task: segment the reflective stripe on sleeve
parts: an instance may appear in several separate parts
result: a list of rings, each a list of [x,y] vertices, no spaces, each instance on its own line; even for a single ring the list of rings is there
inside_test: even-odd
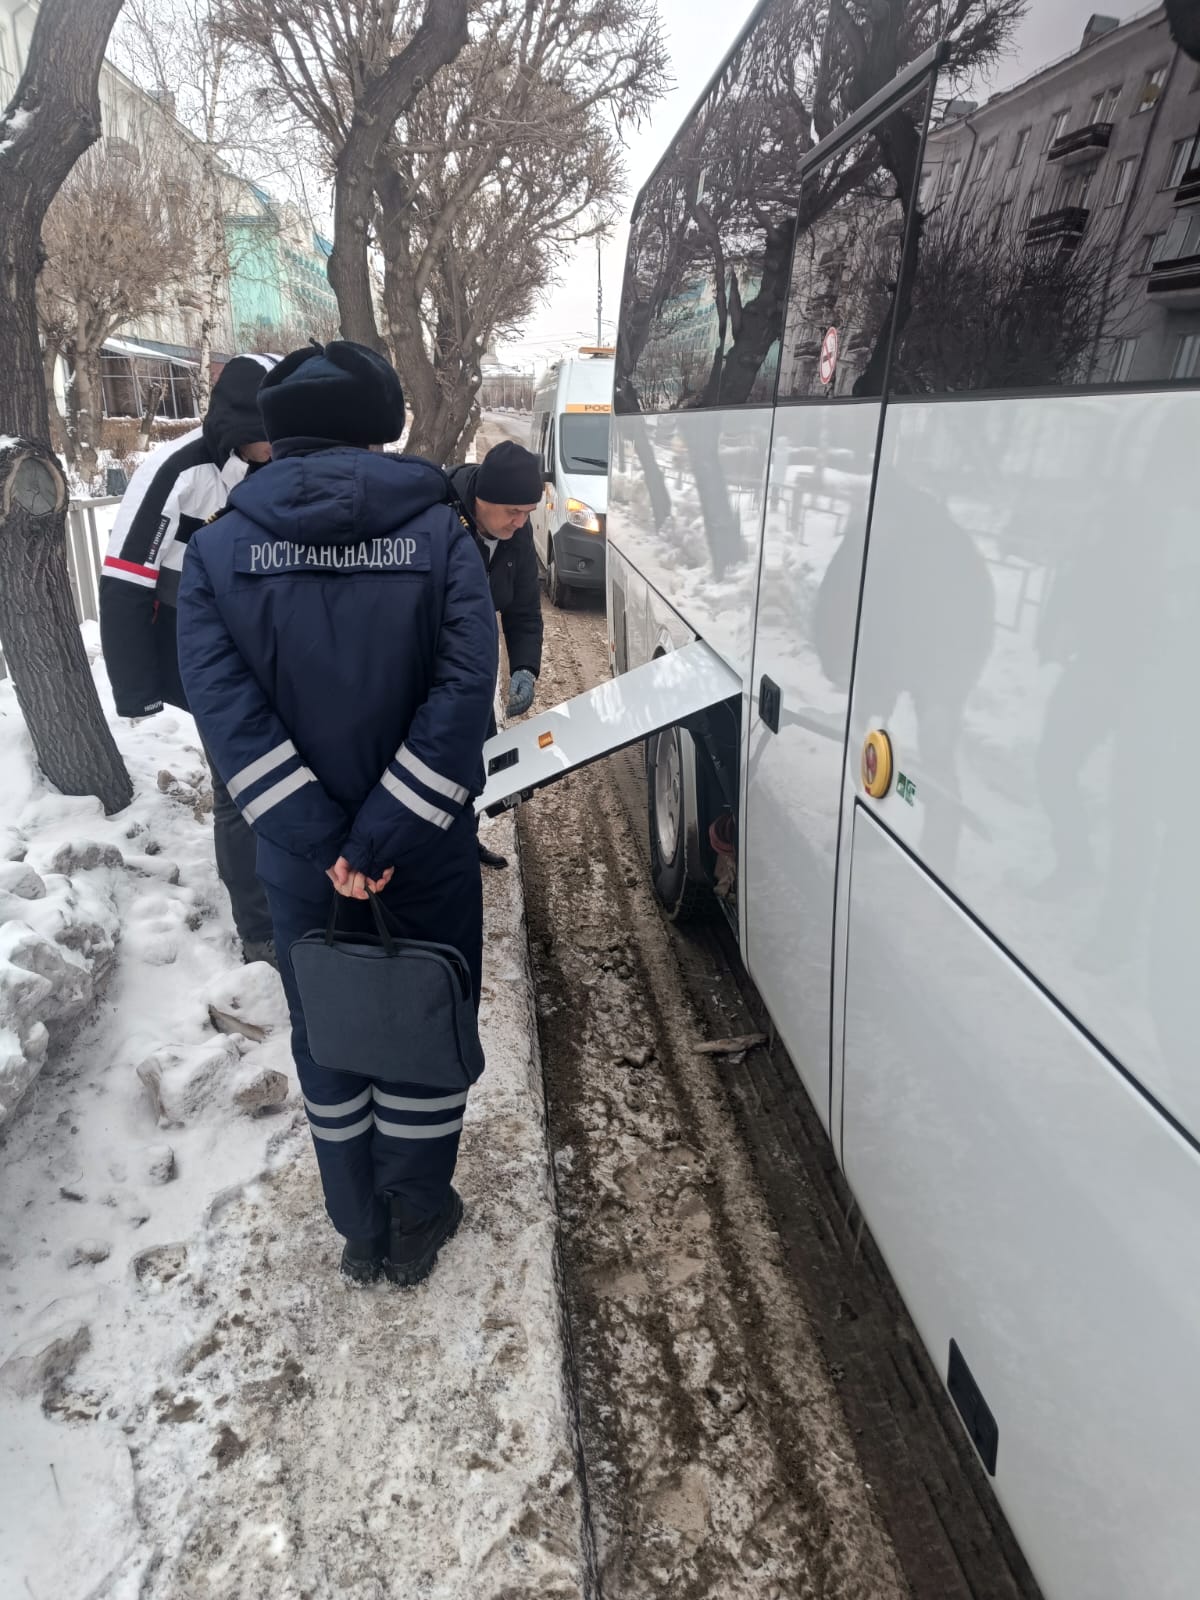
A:
[[[313,1102],[304,1095],[304,1103],[308,1111],[314,1115],[330,1118],[348,1115],[363,1108],[371,1100],[371,1086],[369,1085],[361,1093],[346,1101],[334,1104],[322,1104]]]
[[[467,788],[441,776],[402,744],[395,757],[398,765],[407,769],[426,787],[458,804],[465,802],[469,792]]]
[[[449,829],[455,819],[447,812],[431,804],[398,779],[389,771],[385,771],[381,779],[381,783],[395,799],[426,821],[443,830]]]
[[[106,556],[102,564],[102,571],[105,575],[152,589],[156,587],[158,580],[158,570],[111,556]]]
[[[337,1128],[326,1128],[311,1122],[309,1124],[312,1135],[316,1138],[332,1142],[343,1142],[369,1131],[372,1121],[372,1114],[368,1113],[363,1119],[348,1126]]]
[[[452,1121],[425,1125],[394,1123],[380,1118],[376,1112],[374,1116],[375,1129],[380,1133],[397,1139],[420,1140],[434,1139],[448,1136],[461,1130],[464,1118],[460,1117]],[[314,1133],[323,1131],[314,1128]]]
[[[242,814],[248,824],[252,824],[270,810],[306,784],[316,781],[315,776],[308,768],[302,766],[242,808]]]
[[[453,1109],[465,1106],[468,1096],[466,1091],[446,1096],[431,1098],[406,1097],[390,1094],[373,1085],[375,1103],[390,1109],[405,1111],[426,1111],[430,1112]]]
[[[227,782],[227,789],[231,798],[235,798],[244,789],[273,770],[291,757],[297,754],[294,743],[288,739],[248,765]]]

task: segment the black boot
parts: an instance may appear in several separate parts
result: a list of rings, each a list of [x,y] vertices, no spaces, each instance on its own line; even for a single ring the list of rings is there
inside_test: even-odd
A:
[[[387,1249],[387,1236],[381,1236],[374,1239],[363,1240],[349,1239],[345,1241],[340,1266],[341,1274],[353,1283],[366,1284],[374,1282],[378,1277]]]
[[[479,858],[482,865],[495,870],[505,869],[508,865],[508,858],[488,849],[481,841],[477,841]]]
[[[456,1232],[463,1216],[463,1203],[456,1190],[451,1185],[443,1208],[435,1217],[423,1217],[399,1196],[391,1196],[391,1221],[387,1254],[383,1262],[384,1275],[392,1282],[402,1286],[413,1286],[427,1278],[435,1265],[439,1250]]]

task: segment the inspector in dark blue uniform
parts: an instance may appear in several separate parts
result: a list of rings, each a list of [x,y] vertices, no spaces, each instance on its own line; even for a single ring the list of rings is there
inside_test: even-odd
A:
[[[488,579],[469,532],[449,506],[445,475],[422,460],[373,453],[366,446],[398,438],[405,417],[400,383],[387,362],[361,345],[339,342],[292,353],[264,379],[259,401],[274,460],[232,492],[228,511],[191,539],[179,595],[179,660],[189,704],[229,790],[258,837],[258,873],[267,888],[293,1031],[293,1048],[331,1220],[347,1241],[342,1270],[367,1280],[382,1266],[395,1281],[411,1282],[426,1274],[462,1213],[452,1178],[467,1095],[433,1095],[418,1083],[379,1085],[366,1078],[321,1069],[312,1060],[288,951],[296,937],[325,923],[331,899],[330,868],[379,880],[395,868],[382,897],[401,934],[454,945],[468,960],[478,1005],[482,946],[481,886],[471,802],[485,782],[481,755],[494,693],[497,636]],[[364,929],[370,913],[362,900],[338,902]]]

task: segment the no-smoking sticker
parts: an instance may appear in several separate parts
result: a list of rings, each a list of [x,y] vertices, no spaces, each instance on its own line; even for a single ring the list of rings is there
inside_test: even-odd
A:
[[[825,335],[821,346],[818,369],[820,382],[824,385],[830,384],[835,376],[839,347],[839,335],[836,327],[830,327]]]

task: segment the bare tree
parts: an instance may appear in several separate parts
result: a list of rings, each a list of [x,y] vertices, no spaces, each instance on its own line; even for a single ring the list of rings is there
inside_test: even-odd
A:
[[[42,0],[17,94],[0,120],[0,263],[5,287],[0,297],[0,348],[5,352],[5,382],[0,387],[0,632],[18,700],[44,774],[65,794],[96,794],[110,813],[130,803],[132,786],[101,709],[75,617],[66,562],[64,529],[67,494],[63,473],[49,443],[48,405],[37,326],[36,279],[42,260],[40,232],[47,210],[74,163],[100,134],[99,74],[105,46],[122,0]]]
[[[337,311],[320,308],[301,316],[287,319],[282,322],[266,326],[259,324],[241,326],[237,331],[237,345],[240,352],[282,355],[315,341],[323,344],[340,337],[340,320]]]
[[[665,57],[651,0],[598,0],[584,7],[565,7],[560,0],[486,0],[476,8],[472,42],[465,50],[466,14],[447,43],[452,6],[407,0],[220,0],[224,27],[261,55],[281,96],[315,129],[335,175],[335,248],[330,270],[347,335],[379,344],[368,271],[368,228],[373,219],[384,260],[388,335],[415,411],[412,446],[441,459],[461,452],[478,392],[480,356],[496,333],[526,317],[570,243],[606,223],[622,177],[613,121],[635,120],[664,87]],[[443,65],[422,87],[409,73],[401,96],[397,63],[410,62],[421,45]]]
[[[383,350],[376,319],[369,260],[370,229],[374,208],[375,167],[395,124],[440,69],[453,59],[467,42],[467,0],[427,0],[422,8],[405,0],[217,0],[223,37],[247,49],[271,74],[274,104],[290,106],[315,132],[334,179],[334,248],[328,274],[338,300],[343,335]]]
[[[38,285],[39,318],[46,346],[64,356],[72,371],[68,410],[70,459],[87,475],[94,474],[101,416],[100,357],[105,341],[191,281],[198,216],[186,181],[152,149],[133,159],[102,143],[86,153],[75,166],[50,208],[42,231],[46,260]]]
[[[636,122],[665,86],[665,56],[654,9],[643,0],[611,0],[575,10],[547,0],[492,0],[481,8],[480,37],[422,94],[399,124],[376,176],[389,334],[416,413],[409,448],[442,461],[460,455],[472,429],[482,353],[497,335],[520,326],[573,243],[608,226],[624,180],[613,124]]]
[[[294,159],[287,128],[280,125],[235,44],[216,24],[216,0],[127,0],[123,24],[115,38],[116,54],[137,81],[153,92],[189,132],[200,216],[196,260],[201,286],[198,395],[201,412],[208,406],[214,348],[222,335],[233,337],[225,318],[227,285],[238,264],[226,220],[239,201],[239,180],[263,184]]]

